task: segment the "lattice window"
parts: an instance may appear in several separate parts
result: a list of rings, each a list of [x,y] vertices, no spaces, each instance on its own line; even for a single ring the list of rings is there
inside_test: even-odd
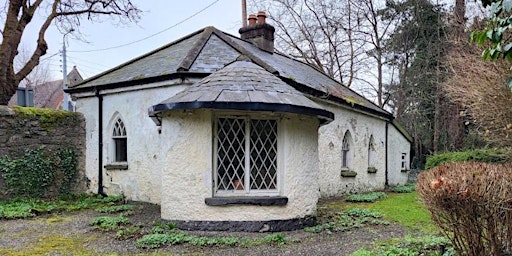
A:
[[[216,119],[216,163],[215,186],[217,194],[228,193],[233,193],[268,192],[277,191],[277,120],[257,119],[252,119],[245,117],[224,117]]]
[[[349,161],[349,155],[350,145],[349,136],[350,136],[348,131],[347,131],[344,136],[342,142],[342,167],[348,167]]]
[[[125,126],[123,122],[120,118],[118,118],[115,123],[113,127],[112,138],[113,139],[114,159],[115,162],[126,162],[127,160],[127,137],[126,130]]]

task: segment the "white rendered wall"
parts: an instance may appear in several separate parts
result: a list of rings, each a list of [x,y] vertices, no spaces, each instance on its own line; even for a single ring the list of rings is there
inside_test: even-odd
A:
[[[319,130],[319,151],[320,171],[319,180],[321,197],[338,196],[345,194],[370,191],[385,188],[385,131],[386,121],[375,117],[366,115],[350,110],[323,102],[317,102],[322,106],[335,114],[335,120],[327,125],[322,126]],[[342,153],[342,142],[344,134],[348,130],[351,134],[353,147],[349,150],[350,158],[349,167],[351,171],[358,172],[356,177],[341,177]],[[368,173],[368,147],[371,134],[374,138],[375,151],[375,157],[373,167],[377,168],[377,173]]]
[[[123,194],[129,200],[160,203],[161,197],[161,176],[163,167],[160,163],[161,157],[161,148],[165,143],[158,132],[158,128],[148,115],[148,108],[169,98],[186,87],[182,85],[172,86],[108,94],[103,96],[103,165],[113,164],[112,126],[114,114],[119,113],[125,125],[127,134],[127,154],[128,170],[111,170],[103,169],[103,182],[104,192],[108,195],[114,195]],[[91,192],[96,193],[98,186],[98,100],[95,96],[77,99],[77,111],[83,113],[86,119],[86,175],[91,182],[89,188]]]
[[[163,164],[165,168],[162,173],[162,194],[161,213],[163,219],[189,221],[252,221],[277,220],[299,218],[315,214],[318,197],[318,146],[317,142],[318,130],[318,121],[313,118],[300,119],[296,117],[283,118],[279,124],[278,137],[278,156],[280,196],[288,196],[288,203],[284,206],[261,206],[247,205],[209,206],[205,204],[205,198],[212,197],[213,153],[212,123],[213,119],[212,112],[208,110],[173,112],[163,118],[161,139],[166,142],[161,151],[165,157]]]
[[[409,141],[391,124],[389,124],[388,133],[389,144],[388,145],[389,152],[388,161],[388,182],[390,186],[402,185],[407,183],[408,177],[408,172],[402,172],[402,153],[406,153],[406,169],[410,171],[410,150],[411,146]]]

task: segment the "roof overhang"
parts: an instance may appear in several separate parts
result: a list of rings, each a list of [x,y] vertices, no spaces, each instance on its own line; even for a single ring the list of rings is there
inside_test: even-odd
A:
[[[315,117],[319,119],[322,126],[334,120],[334,114],[330,111],[303,106],[299,106],[290,104],[284,104],[260,102],[220,102],[216,101],[214,102],[195,101],[191,102],[160,103],[149,108],[149,115],[157,125],[161,125],[161,115],[163,112],[177,110],[205,109],[224,110],[252,111],[265,112],[290,113]]]

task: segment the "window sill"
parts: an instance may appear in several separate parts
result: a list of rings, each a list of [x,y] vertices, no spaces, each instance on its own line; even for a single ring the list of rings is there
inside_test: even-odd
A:
[[[373,174],[377,172],[378,171],[377,168],[373,167],[368,167],[367,172]]]
[[[340,174],[343,177],[355,177],[357,176],[357,172],[349,170],[348,168],[344,167],[342,167]]]
[[[405,172],[409,172],[411,170],[407,169],[403,169],[400,171],[404,173]]]
[[[219,197],[205,198],[205,204],[211,206],[239,205],[248,205],[269,206],[273,206],[286,205],[288,201],[288,197],[279,197],[281,196],[273,197],[258,197]]]
[[[128,164],[126,163],[111,163],[113,164],[108,164],[103,167],[107,170],[128,170]]]

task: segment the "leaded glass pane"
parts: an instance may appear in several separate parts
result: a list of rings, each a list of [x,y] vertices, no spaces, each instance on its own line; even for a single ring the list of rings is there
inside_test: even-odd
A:
[[[250,145],[250,189],[265,190],[276,189],[277,185],[277,120],[251,120]]]
[[[245,119],[239,118],[217,118],[217,155],[216,159],[217,165],[217,191],[226,190],[244,190],[245,166],[245,141],[246,132]]]

